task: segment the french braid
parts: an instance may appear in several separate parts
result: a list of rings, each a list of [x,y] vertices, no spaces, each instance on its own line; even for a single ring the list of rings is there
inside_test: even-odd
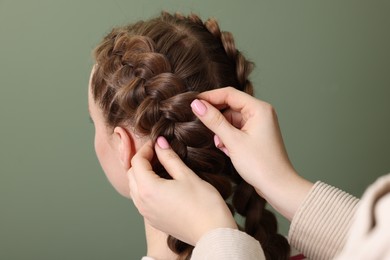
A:
[[[263,198],[259,196],[253,187],[247,183],[240,177],[234,178],[237,184],[236,189],[233,195],[233,205],[235,210],[241,215],[245,217],[245,232],[259,240],[263,248],[267,259],[286,259],[289,254],[289,246],[285,238],[277,233],[277,221],[274,215],[270,211],[265,208],[266,202]],[[246,61],[246,60],[239,50],[236,49],[233,35],[229,32],[221,32],[217,22],[215,19],[210,19],[205,22],[206,27],[216,38],[220,38],[226,53],[230,58],[236,61],[237,78],[244,91],[253,95],[253,87],[248,77],[252,69],[252,64]]]
[[[276,233],[276,220],[273,214],[265,209],[265,202],[237,173],[227,156],[214,146],[212,133],[193,115],[190,104],[200,92],[226,86],[232,86],[242,91],[252,94],[253,88],[248,78],[253,66],[236,48],[232,34],[220,31],[218,24],[215,19],[209,19],[204,24],[199,17],[193,14],[186,17],[180,14],[172,15],[164,12],[157,18],[114,29],[105,37],[95,50],[96,67],[92,80],[92,90],[93,98],[102,109],[108,126],[113,128],[118,125],[129,127],[139,136],[149,136],[154,141],[160,136],[164,136],[183,161],[203,179],[215,187],[226,201],[231,197],[233,204],[228,206],[246,218],[245,231],[260,241],[268,259],[287,259],[289,247],[285,239]],[[167,245],[182,259],[190,259],[193,247],[170,236]],[[171,177],[157,160],[153,160],[153,167],[157,174],[165,178]]]

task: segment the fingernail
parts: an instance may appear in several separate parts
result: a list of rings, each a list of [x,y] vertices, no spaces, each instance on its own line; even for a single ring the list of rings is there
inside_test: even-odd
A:
[[[170,146],[168,142],[164,137],[160,136],[157,139],[157,143],[160,148],[162,149],[166,149],[170,148]]]
[[[220,148],[220,146],[221,142],[218,136],[216,135],[214,135],[214,142],[216,147],[219,148]]]
[[[200,100],[196,99],[191,103],[192,110],[193,109],[197,114],[202,116],[206,114],[207,109],[206,107]]]
[[[229,151],[224,147],[219,149],[221,149],[221,151],[223,151],[229,158],[230,156]]]

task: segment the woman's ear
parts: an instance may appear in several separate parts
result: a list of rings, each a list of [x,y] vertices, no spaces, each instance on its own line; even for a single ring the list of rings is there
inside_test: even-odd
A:
[[[114,134],[115,142],[117,146],[121,162],[126,171],[130,169],[131,165],[131,160],[134,155],[136,152],[133,136],[124,128],[118,126],[114,128]]]

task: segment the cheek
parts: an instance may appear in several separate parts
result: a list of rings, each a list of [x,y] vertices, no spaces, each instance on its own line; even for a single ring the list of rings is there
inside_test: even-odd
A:
[[[128,179],[125,171],[119,159],[119,156],[114,149],[110,146],[105,137],[96,130],[94,143],[95,147],[95,151],[100,164],[107,178],[111,184],[116,190],[120,194],[125,197],[130,198],[130,190],[128,184]]]
[[[104,157],[105,159],[105,150],[106,150],[99,134],[97,130],[95,133],[94,145],[95,151],[100,164],[103,169],[105,168]]]
[[[95,152],[97,156],[99,162],[104,171],[107,167],[108,166],[108,162],[106,153],[106,148],[101,135],[100,135],[98,130],[95,130],[95,135],[94,144]]]

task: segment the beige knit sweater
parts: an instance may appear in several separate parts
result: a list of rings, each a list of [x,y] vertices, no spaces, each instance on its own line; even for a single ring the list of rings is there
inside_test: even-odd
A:
[[[290,244],[301,252],[308,258],[313,260],[322,259],[334,259],[337,255],[337,260],[356,259],[390,259],[390,174],[379,179],[367,189],[360,203],[358,199],[336,188],[321,182],[315,184],[295,215],[290,226],[289,237]],[[242,232],[236,230],[223,228],[214,230],[203,236],[194,249],[191,260],[214,260],[218,259],[231,260],[260,260],[265,259],[263,251],[257,240]]]

